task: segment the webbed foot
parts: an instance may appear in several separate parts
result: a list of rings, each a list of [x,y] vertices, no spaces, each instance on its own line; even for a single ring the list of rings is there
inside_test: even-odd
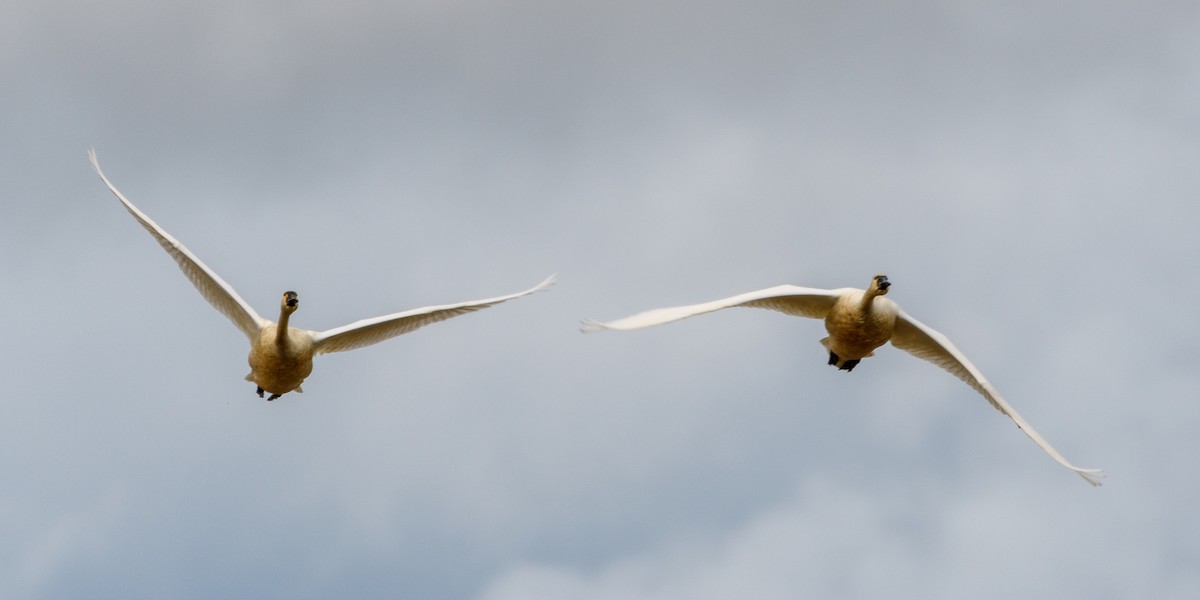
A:
[[[264,389],[260,387],[257,387],[256,392],[257,394],[260,398],[264,396]]]
[[[829,358],[828,365],[836,365],[839,361],[839,357],[831,351],[829,353]]]
[[[860,362],[860,359],[853,359],[851,360],[846,360],[840,368],[839,366],[839,370],[844,370],[848,372],[853,370],[856,365]]]
[[[272,394],[271,396],[267,398],[267,401],[272,401],[282,396],[282,394]]]

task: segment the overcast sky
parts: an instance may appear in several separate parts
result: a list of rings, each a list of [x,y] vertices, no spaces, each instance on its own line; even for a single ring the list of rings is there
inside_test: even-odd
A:
[[[11,0],[0,6],[0,176],[4,183],[0,236],[0,596],[7,598],[346,598],[597,599],[854,598],[1200,598],[1200,386],[1196,265],[1200,241],[1200,9],[1195,2],[448,2],[116,1]],[[949,374],[887,346],[848,375],[826,366],[820,322],[740,308],[640,332],[578,333],[580,317],[606,319],[783,284],[862,288],[877,271],[890,275],[892,300],[952,338],[1035,428],[1075,464],[1107,470],[1099,490],[1056,464],[981,398]],[[84,153],[92,145],[112,182],[272,319],[282,290],[301,293],[293,325],[317,331],[404,309],[509,294],[558,272],[555,288],[350,353],[319,357],[304,392],[267,403],[252,393],[243,335],[206,303],[93,174]]]

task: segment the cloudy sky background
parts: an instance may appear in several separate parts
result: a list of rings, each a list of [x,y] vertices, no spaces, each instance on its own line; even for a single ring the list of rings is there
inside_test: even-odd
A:
[[[1200,597],[1200,436],[1196,257],[1200,255],[1200,9],[1192,2],[542,2],[211,2],[191,7],[171,3],[14,0],[0,6],[0,172],[5,188],[0,226],[0,596],[30,598],[375,597],[513,599]],[[821,324],[766,311],[734,310],[635,333],[578,334],[579,317],[610,319],[652,307],[694,303],[784,283],[821,287],[864,286],[876,271],[890,274],[894,301],[955,340],[1019,411],[1072,461],[1109,474],[1099,490],[1057,465],[967,387],[936,368],[887,347],[848,376],[824,365]],[[297,326],[319,330],[398,310],[515,292],[558,272],[556,288],[355,352],[320,357],[303,393],[268,404],[252,394],[242,335],[202,299],[93,175],[84,155],[90,145],[119,189],[214,268],[263,314],[272,317],[283,289],[301,292]]]

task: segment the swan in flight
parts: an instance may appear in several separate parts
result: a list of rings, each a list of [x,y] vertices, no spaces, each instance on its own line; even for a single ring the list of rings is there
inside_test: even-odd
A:
[[[289,392],[302,392],[301,385],[311,372],[313,357],[318,354],[343,351],[368,346],[440,321],[482,309],[547,288],[555,282],[555,276],[551,276],[533,288],[513,294],[493,298],[420,308],[363,320],[321,332],[304,330],[289,326],[290,317],[298,309],[298,294],[287,290],[281,298],[279,323],[274,323],[261,317],[230,286],[196,256],[131,203],[108,179],[99,167],[94,150],[88,150],[90,162],[105,185],[121,202],[129,213],[149,232],[175,261],[183,273],[209,303],[234,323],[250,341],[251,348],[248,360],[252,371],[245,378],[255,383],[260,397],[267,391],[272,395],[266,400],[274,400]]]
[[[977,391],[995,408],[1012,419],[1020,429],[1057,462],[1078,474],[1095,487],[1100,485],[1103,475],[1100,469],[1085,469],[1074,466],[1061,455],[1008,404],[982,374],[946,336],[913,318],[884,296],[891,284],[886,275],[879,274],[872,279],[868,289],[844,288],[830,290],[783,285],[700,304],[651,310],[605,323],[585,319],[581,328],[584,333],[601,330],[632,330],[671,322],[731,307],[753,307],[770,309],[792,315],[824,320],[828,336],[819,341],[829,352],[829,364],[850,372],[862,359],[873,355],[874,350],[889,341],[896,347],[947,370]]]

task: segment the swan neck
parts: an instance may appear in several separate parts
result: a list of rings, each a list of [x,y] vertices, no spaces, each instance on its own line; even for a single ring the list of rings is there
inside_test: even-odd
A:
[[[287,338],[287,333],[290,314],[287,310],[281,310],[280,318],[276,330],[276,342],[281,345],[284,345]]]
[[[873,289],[868,289],[863,293],[860,306],[861,311],[864,313],[870,312],[875,297],[879,295],[878,292]]]

